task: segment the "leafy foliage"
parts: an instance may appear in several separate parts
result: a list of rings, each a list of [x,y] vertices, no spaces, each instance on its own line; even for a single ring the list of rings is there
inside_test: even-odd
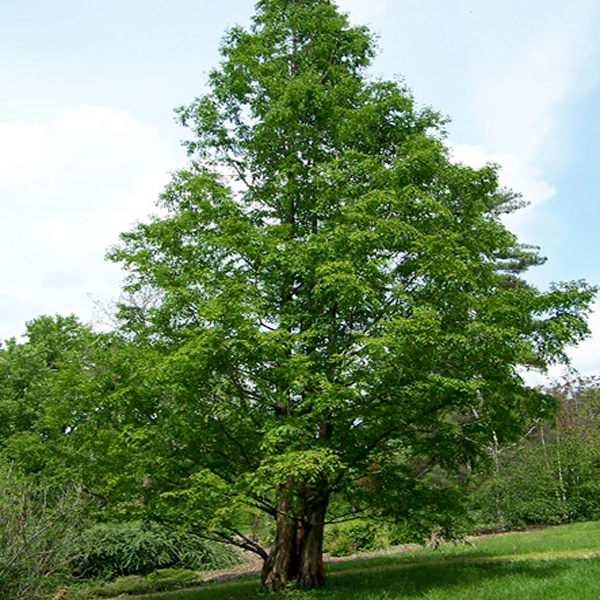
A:
[[[365,520],[357,520],[355,521],[333,525],[326,530],[324,541],[324,549],[332,556],[344,556],[351,555],[356,553],[387,548],[392,543],[390,533],[385,527],[373,521]]]
[[[74,317],[52,317],[42,316],[28,323],[23,343],[11,339],[0,350],[0,449],[4,458],[17,464],[20,470],[30,474],[38,473],[51,479],[54,472],[63,481],[73,481],[75,472],[80,465],[78,458],[78,444],[70,444],[71,439],[93,409],[93,405],[87,404],[84,388],[94,373],[92,356],[98,337]]]
[[[118,577],[114,581],[86,583],[77,587],[71,587],[67,593],[66,598],[75,600],[79,598],[86,600],[90,598],[112,598],[125,596],[144,595],[159,592],[178,590],[182,588],[191,587],[202,583],[202,578],[197,572],[184,569],[162,569],[145,576],[133,575]]]

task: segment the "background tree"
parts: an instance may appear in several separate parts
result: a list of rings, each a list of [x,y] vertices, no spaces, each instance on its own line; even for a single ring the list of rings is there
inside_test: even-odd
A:
[[[566,380],[548,390],[557,401],[557,410],[550,416],[535,423],[520,442],[497,448],[495,454],[495,467],[491,476],[483,476],[474,493],[475,508],[485,523],[506,528],[590,520],[597,520],[600,516],[600,424],[598,417],[600,411],[598,379],[577,379]]]
[[[20,470],[29,473],[44,471],[61,470],[56,462],[59,455],[51,450],[52,440],[66,440],[66,435],[76,429],[81,415],[81,402],[74,401],[86,366],[90,367],[92,350],[96,336],[74,316],[40,316],[27,324],[23,342],[10,339],[0,349],[0,453],[4,458],[17,463]],[[70,382],[59,392],[60,382],[70,378]],[[65,452],[62,461],[64,467],[67,461]],[[54,460],[53,468],[44,469]]]
[[[453,162],[443,142],[445,120],[428,108],[420,109],[400,82],[368,80],[365,71],[374,56],[374,40],[365,27],[352,27],[330,0],[260,0],[250,29],[232,28],[222,41],[222,64],[209,76],[209,92],[178,113],[191,132],[189,167],[177,172],[161,198],[165,215],[122,235],[123,244],[109,255],[129,270],[128,292],[151,291],[152,306],[122,305],[123,330],[142,359],[133,367],[138,384],[117,390],[121,422],[137,450],[137,492],[142,509],[202,524],[216,536],[254,550],[264,558],[263,585],[271,590],[283,589],[291,581],[309,588],[323,583],[322,547],[323,529],[332,495],[346,494],[358,512],[368,505],[390,511],[389,497],[401,516],[430,498],[442,480],[435,471],[477,466],[494,431],[500,440],[510,439],[548,399],[523,383],[521,368],[565,359],[564,348],[587,334],[585,316],[594,291],[583,283],[563,284],[543,294],[520,279],[520,273],[541,261],[534,250],[522,247],[502,223],[499,215],[514,208],[519,198],[498,186],[495,166],[475,170]],[[265,511],[276,521],[276,536],[269,553],[240,529],[241,506]],[[426,517],[432,526],[442,514],[434,511]]]
[[[135,423],[131,414],[127,424],[111,404],[118,401],[121,412],[127,404],[119,401],[117,389],[126,394],[140,384],[140,377],[131,366],[143,372],[144,361],[138,358],[137,350],[110,334],[97,334],[73,316],[41,316],[28,323],[23,341],[9,340],[0,349],[0,462],[11,466],[15,471],[35,479],[41,485],[78,485],[99,499],[103,511],[119,512],[120,506],[114,499],[126,496],[128,467],[134,473],[136,450],[129,443],[129,430]],[[151,360],[151,354],[146,350],[143,360]]]

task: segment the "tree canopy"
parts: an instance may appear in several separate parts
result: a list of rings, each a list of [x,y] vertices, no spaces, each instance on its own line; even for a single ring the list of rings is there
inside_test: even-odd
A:
[[[523,369],[565,360],[565,348],[588,334],[585,317],[595,290],[582,282],[560,284],[543,293],[522,279],[523,271],[543,261],[534,249],[522,246],[500,219],[518,205],[518,196],[498,186],[497,166],[474,169],[454,161],[444,141],[446,120],[430,108],[420,108],[402,82],[373,80],[366,72],[376,52],[373,37],[365,27],[352,26],[331,0],[259,0],[250,28],[233,27],[223,37],[221,63],[209,76],[209,91],[178,113],[189,132],[189,166],[176,172],[161,198],[162,215],[122,235],[122,243],[109,254],[130,272],[126,289],[134,300],[121,304],[122,333],[132,347],[110,392],[118,426],[138,453],[127,473],[144,510],[195,522],[218,537],[252,549],[264,558],[263,585],[277,591],[292,581],[309,588],[323,583],[322,550],[323,529],[333,497],[345,497],[352,511],[373,510],[404,518],[422,511],[430,522],[448,526],[442,504],[453,506],[451,486],[432,475],[438,469],[450,471],[476,467],[493,435],[508,440],[519,432],[525,416],[541,411],[549,399],[523,382]],[[267,512],[276,522],[275,541],[268,551],[239,529],[239,512],[245,507]]]

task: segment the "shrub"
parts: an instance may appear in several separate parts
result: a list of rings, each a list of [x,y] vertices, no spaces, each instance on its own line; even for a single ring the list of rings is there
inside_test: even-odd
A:
[[[238,552],[215,542],[210,542],[188,532],[175,531],[158,523],[132,522],[99,524],[84,532],[77,545],[75,556],[71,563],[74,574],[81,577],[109,579],[119,576],[148,574],[159,569],[177,568],[181,569],[204,570],[223,568],[239,564],[241,558]]]
[[[360,552],[382,549],[386,548],[390,546],[389,534],[386,527],[381,525],[377,525],[374,521],[360,519],[358,520],[333,525],[329,526],[326,531],[324,543],[325,547],[325,551],[334,556],[345,556]]]
[[[0,598],[14,600],[33,600],[51,591],[66,574],[63,569],[68,560],[70,548],[81,527],[85,503],[82,493],[78,489],[55,486],[46,486],[32,480],[19,477],[7,469],[0,468]]]

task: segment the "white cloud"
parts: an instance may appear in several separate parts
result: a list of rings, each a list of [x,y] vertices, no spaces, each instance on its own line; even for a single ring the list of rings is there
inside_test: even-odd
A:
[[[545,180],[543,170],[516,153],[492,153],[486,150],[483,146],[467,144],[454,144],[450,143],[449,146],[456,160],[474,168],[480,168],[489,163],[496,163],[501,167],[500,174],[500,184],[521,193],[530,206],[534,207],[553,197],[556,193],[555,187]]]
[[[1,339],[21,333],[25,321],[47,313],[76,314],[87,320],[91,317],[93,308],[88,294],[104,300],[117,293],[120,274],[117,267],[104,261],[104,253],[117,239],[118,233],[129,228],[134,220],[142,219],[152,210],[158,194],[168,180],[168,172],[175,167],[173,147],[155,129],[133,118],[123,111],[99,107],[80,107],[42,123],[0,123],[0,287]]]
[[[569,101],[598,81],[597,69],[593,68],[600,41],[596,31],[600,12],[597,3],[591,0],[575,0],[569,3],[555,3],[546,11],[539,11],[537,20],[528,34],[513,35],[513,47],[496,57],[486,53],[476,84],[475,98],[470,107],[476,144],[450,144],[456,159],[477,168],[490,161],[501,165],[500,178],[501,184],[521,193],[530,206],[504,218],[505,223],[524,243],[538,244],[542,235],[545,240],[542,250],[564,251],[562,245],[569,234],[560,218],[559,197],[553,204],[553,213],[547,210],[547,201],[566,190],[556,190],[552,180],[553,169],[564,165],[568,160],[569,148],[564,139],[564,111]],[[569,351],[574,367],[584,373],[600,372],[600,305],[590,317],[591,338]],[[563,371],[553,367],[550,376],[556,379]]]

